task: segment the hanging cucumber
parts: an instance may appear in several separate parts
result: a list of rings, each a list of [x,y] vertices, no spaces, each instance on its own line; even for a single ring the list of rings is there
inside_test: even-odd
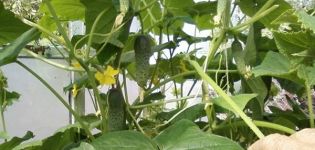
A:
[[[108,90],[108,95],[107,99],[108,105],[108,131],[116,131],[125,130],[126,128],[125,109],[125,103],[124,98],[122,94],[121,90],[115,88]]]
[[[237,68],[239,72],[243,75],[246,73],[246,67],[245,63],[244,58],[243,50],[241,42],[235,38],[233,42],[232,43],[231,47],[233,56],[236,63]]]
[[[135,38],[134,47],[136,68],[135,79],[139,86],[143,88],[145,88],[148,80],[150,77],[150,66],[149,62],[151,54],[152,54],[151,50],[151,46],[150,39],[148,36],[144,35],[140,35]]]

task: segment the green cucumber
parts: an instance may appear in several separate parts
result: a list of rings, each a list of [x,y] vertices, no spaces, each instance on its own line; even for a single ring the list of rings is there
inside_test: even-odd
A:
[[[242,45],[240,41],[236,39],[234,39],[234,41],[232,43],[231,47],[233,56],[236,63],[237,68],[239,72],[243,75],[246,73],[246,66],[245,64],[243,50]]]
[[[114,88],[109,90],[107,95],[108,111],[108,131],[116,131],[125,130],[127,126],[126,127],[125,107],[125,103],[123,95],[121,91],[122,90],[116,89],[118,88]]]
[[[140,35],[135,38],[134,46],[135,56],[136,71],[135,76],[136,83],[137,82],[140,87],[145,88],[148,80],[149,80],[150,76],[150,65],[149,61],[152,54],[151,50],[151,46],[150,39],[148,36],[144,35]]]

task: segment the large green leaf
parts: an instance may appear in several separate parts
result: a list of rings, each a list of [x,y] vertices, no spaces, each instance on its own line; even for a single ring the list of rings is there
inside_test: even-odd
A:
[[[17,57],[20,52],[24,47],[27,44],[31,41],[35,39],[35,38],[39,36],[40,32],[35,28],[31,28],[31,29],[24,33],[22,35],[12,42],[2,50],[0,52],[0,66],[5,65],[11,63],[15,61]]]
[[[79,147],[73,148],[70,150],[97,150],[90,144],[85,142],[81,142],[79,146]]]
[[[196,26],[200,30],[211,29],[215,27],[213,17],[215,16],[217,8],[217,2],[215,1],[213,2],[201,2],[195,3],[191,6],[190,7],[186,7],[187,12],[189,13],[194,20],[194,22]]]
[[[81,1],[79,0],[50,0],[50,2],[56,12],[58,19],[63,22],[70,21],[79,20],[83,20],[84,18],[85,8],[83,4],[79,2]],[[51,31],[53,31],[57,29],[57,27],[53,18],[50,12],[47,7],[46,3],[42,2],[40,6],[40,12],[41,12],[45,15],[39,20],[39,24],[45,28]]]
[[[168,11],[169,11],[175,16],[189,16],[189,14],[185,11],[183,10],[186,8],[191,7],[194,3],[194,1],[192,0],[166,0],[165,3],[165,5]]]
[[[117,12],[123,13],[127,13],[130,7],[130,0],[112,0],[113,3],[115,7]]]
[[[200,15],[196,16],[195,15],[194,20],[196,25],[199,30],[205,30],[214,28],[215,26],[213,18],[214,15],[205,15],[199,16]]]
[[[85,17],[86,29],[87,33],[90,33],[95,20],[100,13],[104,11],[103,15],[101,16],[99,21],[95,27],[94,33],[98,33],[105,34],[112,32],[111,31],[117,15],[118,13],[115,8],[111,0],[96,0],[92,1],[88,0],[80,0],[86,8]],[[103,43],[105,38],[103,37],[105,36],[93,36],[93,42],[99,43]]]
[[[2,2],[0,2],[0,21],[1,19],[0,28],[0,45],[8,43],[12,41],[18,37],[23,33],[29,29],[31,28],[25,24],[17,18],[16,18],[14,14],[8,10],[5,10]]]
[[[204,109],[205,105],[203,104],[195,104],[197,105],[190,106],[190,107],[186,109],[175,117],[171,122],[172,124],[180,120],[185,119],[192,121],[196,121],[195,120],[202,117],[206,115]]]
[[[116,132],[110,132],[103,135],[97,138],[93,141],[92,141],[91,145],[93,145],[95,149],[100,150],[141,150],[139,149],[148,150],[157,150],[157,145],[152,141],[148,138],[146,137],[142,134],[138,132],[132,131],[118,131]]]
[[[280,32],[274,31],[273,34],[275,40],[278,48],[281,53],[287,56],[292,57],[292,54],[298,53],[302,51],[307,50],[313,41],[311,36],[305,32],[302,31],[298,32],[289,32],[291,33],[284,32]]]
[[[166,129],[161,133],[153,139],[158,143],[158,144],[161,150],[178,150],[182,149],[189,150],[210,150],[208,149],[215,150],[242,150],[242,149],[237,143],[230,140],[224,137],[218,136],[219,135],[208,134],[203,132],[192,122],[188,120],[181,120]]]
[[[301,66],[298,69],[298,74],[299,78],[303,79],[308,85],[309,83],[309,86],[315,85],[315,66],[310,67],[312,66],[299,65]]]
[[[288,74],[291,72],[291,68],[289,59],[281,54],[276,52],[270,51],[266,54],[265,58],[261,64],[255,67],[252,71],[253,72],[255,76],[262,76],[266,75],[275,76],[279,76],[283,75]]]
[[[273,34],[277,46],[280,52],[286,56],[290,58],[291,63],[295,63],[292,65],[297,65],[302,62],[309,63],[313,61],[315,52],[315,36],[310,34],[311,33],[303,31],[297,32],[290,32],[288,33],[284,32],[280,32],[274,31]]]
[[[264,99],[266,98],[267,94],[267,88],[262,78],[260,77],[252,77],[248,79],[244,79],[247,81],[245,81],[248,86],[253,93],[257,93],[258,94],[257,98],[259,101],[261,105],[261,107],[263,107]]]
[[[243,110],[248,102],[257,96],[257,94],[242,94],[234,96],[231,97],[241,110]],[[232,107],[224,100],[220,97],[213,99],[213,103],[216,105],[226,109],[230,111],[234,111]]]
[[[85,18],[87,33],[90,33],[95,22],[96,18],[100,18],[95,26],[93,33],[98,33],[97,35],[93,34],[92,42],[94,43],[92,47],[102,52],[97,56],[99,63],[103,64],[109,60],[113,55],[122,50],[127,40],[129,35],[129,31],[133,16],[133,12],[128,8],[130,10],[126,13],[126,8],[123,9],[123,15],[118,13],[114,6],[113,1],[103,0],[97,0],[92,2],[88,0],[80,0],[85,5],[86,9]],[[112,30],[116,19],[116,16],[121,18],[122,20],[120,28],[115,27],[115,31]],[[116,0],[115,2],[116,6],[117,4]],[[104,34],[108,34],[105,37]],[[103,47],[103,49],[99,48]]]
[[[277,17],[283,13],[288,10],[293,8],[284,0],[276,0],[273,5],[278,5],[279,7],[264,17],[259,20],[262,23],[267,27],[269,28],[273,28],[278,27],[274,25],[276,24],[271,24]],[[260,1],[252,0],[240,0],[239,3],[239,5],[243,13],[249,16],[253,16],[267,1],[268,0],[258,0]]]
[[[29,131],[21,138],[17,137],[13,137],[12,139],[7,142],[5,142],[0,145],[0,149],[3,150],[8,150],[12,149],[17,146],[21,143],[34,137],[33,133]]]
[[[301,11],[297,11],[296,13],[298,17],[300,23],[301,22],[303,26],[304,27],[310,29],[314,32],[315,32],[315,16],[312,16],[308,14],[303,10],[299,10]]]
[[[27,150],[48,150],[53,149],[55,150],[64,149],[72,144],[76,143],[79,140],[84,138],[80,137],[80,132],[82,132],[76,123],[73,125],[69,125],[60,129],[58,129],[56,133],[51,136],[39,141],[35,141],[27,143],[24,143],[16,147],[15,150],[22,150],[20,149]]]
[[[158,1],[155,1],[153,5],[148,8],[144,11],[143,10],[140,14],[143,22],[143,26],[144,30],[151,29],[152,32],[158,34],[159,34],[159,30],[157,26],[160,20],[161,22],[162,14],[162,10],[160,5]],[[144,0],[142,1],[138,1],[142,4],[138,5],[142,7],[141,8],[145,7],[153,1],[149,0]],[[134,0],[137,1],[139,0]]]
[[[262,63],[254,68],[253,68],[252,72],[253,72],[255,76],[272,76],[290,80],[295,82],[297,83],[301,83],[301,80],[297,78],[296,79],[296,74],[295,70],[291,65],[289,58],[288,58],[281,54],[276,52],[270,51],[266,54],[266,55]]]
[[[287,23],[291,25],[295,25],[300,26],[300,24],[298,22],[298,18],[295,14],[295,9],[290,9],[286,11],[280,15],[279,16],[279,17],[275,19],[272,23],[273,24],[276,26],[279,26],[284,23]]]
[[[52,31],[56,31],[57,27],[56,23],[55,22],[55,21],[52,16],[48,15],[43,15],[45,16],[42,16],[40,20],[39,19],[38,24],[48,30],[54,32]]]
[[[250,65],[252,66],[256,64],[257,58],[257,52],[255,40],[255,35],[258,33],[255,33],[255,27],[253,24],[250,28],[246,42],[246,43],[243,53],[243,58],[247,58],[245,59],[244,60],[246,65]]]
[[[71,125],[66,127],[62,129],[61,129],[56,133],[54,135],[47,138],[42,141],[41,149],[62,149],[67,146],[74,143],[79,139],[80,139],[79,134],[80,130],[78,127]]]
[[[21,145],[16,146],[13,150],[43,150],[41,149],[42,141],[40,140],[36,141],[35,141],[19,144]]]
[[[53,7],[54,8],[59,19],[63,21],[80,20],[84,19],[85,8],[83,4],[79,1],[81,0],[50,0],[50,2]],[[40,6],[40,11],[46,15],[51,16],[51,15],[49,11],[45,2],[43,2]]]
[[[186,9],[191,16],[195,16],[200,15],[198,16],[209,15],[215,15],[217,10],[217,2],[215,1],[204,1],[202,2],[194,3],[192,6],[186,7]]]
[[[166,34],[173,34],[178,28],[182,28],[185,22],[189,23],[193,23],[194,22],[192,18],[186,10],[184,9],[193,4],[193,0],[185,0],[185,2],[181,1],[179,4],[177,0],[173,1],[165,1],[165,5],[164,5],[163,9],[158,1],[144,0],[135,4],[138,4],[142,8],[148,6],[146,5],[152,4],[151,6],[144,10],[140,12],[141,18],[138,18],[142,20],[143,30],[146,32],[151,32],[155,34],[159,34],[160,32],[160,28],[162,32]],[[163,17],[162,12],[165,12]],[[192,4],[190,5],[187,4]]]

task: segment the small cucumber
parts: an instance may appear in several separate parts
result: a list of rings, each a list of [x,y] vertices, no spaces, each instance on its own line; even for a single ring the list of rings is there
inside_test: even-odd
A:
[[[123,95],[121,91],[121,90],[114,88],[109,90],[107,95],[108,109],[108,131],[114,131],[125,130],[127,126],[126,126],[125,107],[125,103]]]
[[[236,63],[237,68],[239,72],[243,75],[244,75],[246,71],[246,67],[244,59],[245,59],[244,57],[242,45],[240,41],[236,39],[232,42],[232,43],[231,47],[233,56]]]
[[[134,47],[135,55],[136,71],[135,75],[136,81],[140,87],[145,88],[148,80],[150,77],[150,65],[149,61],[152,54],[151,50],[151,46],[150,39],[148,36],[144,35],[140,35],[135,38]]]

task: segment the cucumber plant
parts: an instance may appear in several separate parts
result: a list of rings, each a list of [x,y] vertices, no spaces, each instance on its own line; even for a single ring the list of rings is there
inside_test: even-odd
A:
[[[266,135],[274,133],[292,134],[299,129],[314,127],[313,99],[312,95],[315,83],[315,71],[314,51],[315,47],[314,6],[297,9],[285,0],[221,0],[197,2],[193,0],[100,0],[96,1],[82,0],[43,0],[39,5],[39,19],[31,20],[15,14],[4,7],[2,0],[0,4],[0,45],[0,67],[14,63],[27,70],[44,85],[65,107],[75,117],[76,123],[65,127],[54,134],[39,141],[32,141],[33,134],[29,132],[23,137],[9,138],[5,126],[4,111],[20,95],[7,90],[5,76],[1,72],[0,85],[1,123],[4,124],[0,137],[6,140],[0,145],[0,149],[148,149],[152,150],[177,149],[245,149],[252,143]],[[83,75],[63,89],[75,96],[79,89],[93,91],[91,98],[95,111],[91,114],[80,116],[50,84],[21,61],[21,51],[52,66]],[[25,49],[26,44],[31,44],[33,40],[47,40],[58,48],[62,47],[62,51],[66,64],[61,64]],[[81,19],[86,26],[86,34],[68,37],[68,22]],[[275,105],[270,105],[270,101],[276,101],[279,96],[287,100],[288,110]],[[134,80],[143,92],[135,98],[130,97],[130,93],[137,93],[138,88],[131,89],[129,80]],[[140,33],[131,32],[130,27],[134,19],[140,23]],[[309,107],[302,107],[295,99],[303,102]],[[207,31],[207,35],[199,35],[197,31]],[[194,35],[187,32],[187,28],[193,28]],[[204,48],[202,43],[208,43],[209,47]],[[276,91],[286,91],[288,96]],[[105,97],[103,89],[108,89]]]

